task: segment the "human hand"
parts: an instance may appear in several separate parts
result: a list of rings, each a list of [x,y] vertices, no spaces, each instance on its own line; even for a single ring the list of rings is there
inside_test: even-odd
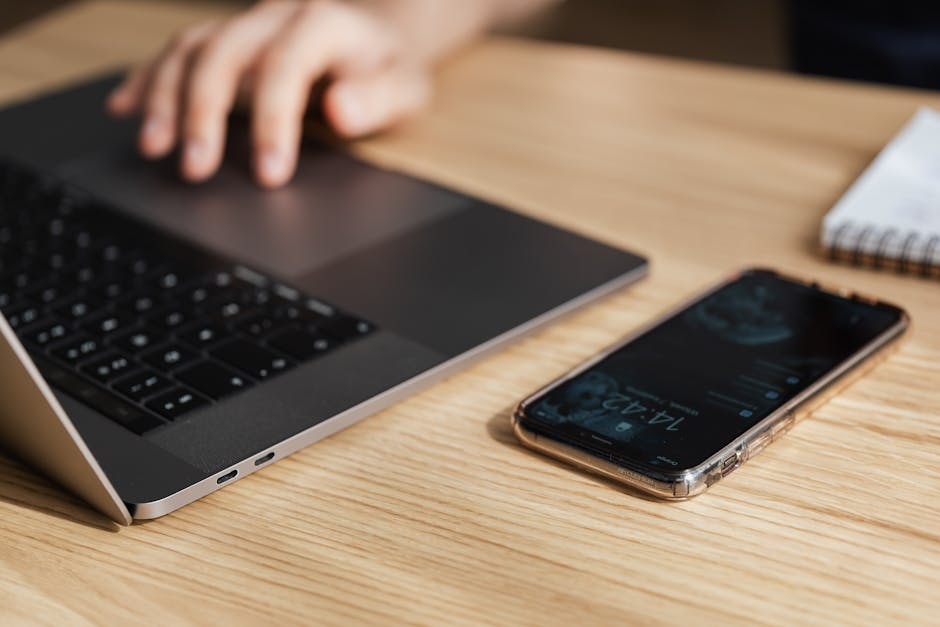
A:
[[[131,73],[109,97],[106,108],[115,115],[142,114],[138,148],[145,157],[160,158],[180,146],[182,176],[191,181],[203,181],[216,172],[223,157],[227,118],[241,90],[249,94],[251,103],[251,131],[255,175],[262,185],[275,188],[287,182],[295,171],[304,115],[313,86],[322,79],[327,81],[321,104],[325,118],[334,131],[345,137],[358,137],[389,126],[422,108],[430,98],[430,64],[409,50],[404,36],[382,12],[383,3],[350,3],[337,0],[267,0],[225,21],[205,23],[188,28],[173,40],[153,62]]]

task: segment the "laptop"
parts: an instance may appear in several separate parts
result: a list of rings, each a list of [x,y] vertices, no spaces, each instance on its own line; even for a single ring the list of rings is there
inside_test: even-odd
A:
[[[509,342],[644,276],[645,259],[438,185],[365,163],[335,149],[311,142],[303,147],[296,178],[282,190],[263,191],[250,180],[245,125],[234,120],[224,167],[210,182],[196,186],[179,180],[172,160],[152,164],[136,157],[134,122],[111,120],[102,113],[102,101],[119,78],[111,74],[0,110],[0,441],[0,446],[42,471],[121,524],[162,516],[310,445],[502,348]]]

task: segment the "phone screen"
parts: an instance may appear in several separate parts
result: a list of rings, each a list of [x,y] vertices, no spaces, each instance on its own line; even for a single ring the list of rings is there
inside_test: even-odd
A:
[[[749,271],[653,328],[583,372],[530,402],[522,419],[529,428],[619,462],[681,471],[697,466],[893,326],[903,314],[891,305],[871,304],[825,292],[766,271]]]

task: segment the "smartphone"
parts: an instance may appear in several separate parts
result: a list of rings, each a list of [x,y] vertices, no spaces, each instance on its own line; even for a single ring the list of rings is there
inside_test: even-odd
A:
[[[512,415],[517,437],[528,447],[664,499],[683,499],[695,496],[730,473],[782,435],[820,399],[837,390],[905,331],[909,318],[901,308],[852,293],[825,289],[816,283],[797,280],[767,269],[750,269],[738,273],[643,328],[523,401]]]

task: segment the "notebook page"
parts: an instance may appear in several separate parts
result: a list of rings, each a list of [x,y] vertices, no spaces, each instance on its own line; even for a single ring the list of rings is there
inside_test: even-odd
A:
[[[822,243],[827,247],[838,245],[871,254],[881,253],[887,257],[897,258],[904,254],[907,258],[940,263],[940,112],[922,107],[855,182],[825,217],[822,232]]]

